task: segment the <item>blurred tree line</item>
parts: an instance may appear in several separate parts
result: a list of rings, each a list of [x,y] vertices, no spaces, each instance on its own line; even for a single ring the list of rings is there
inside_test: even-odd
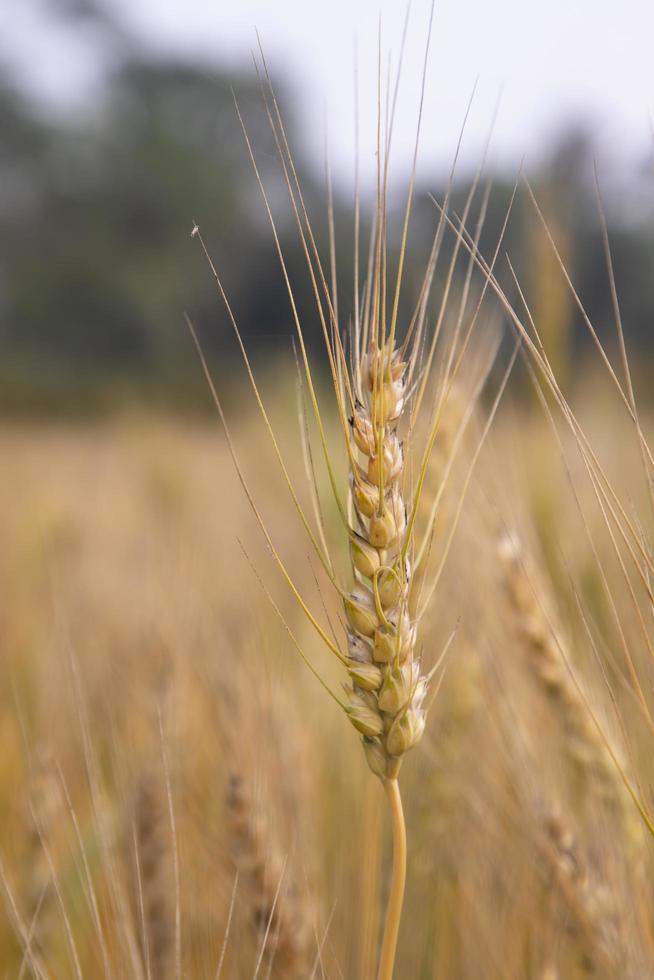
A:
[[[235,350],[224,309],[198,245],[189,235],[197,219],[219,269],[246,340],[255,351],[289,350],[294,325],[266,215],[235,114],[232,87],[236,92],[276,216],[291,280],[310,335],[321,341],[309,279],[256,77],[251,73],[226,75],[153,54],[130,36],[102,5],[82,0],[40,0],[47,10],[74,31],[92,21],[99,42],[112,51],[98,95],[89,109],[50,119],[7,69],[0,77],[0,403],[5,410],[62,407],[85,410],[118,401],[127,393],[172,403],[205,398],[182,315],[187,308],[201,328],[209,354],[225,366]],[[535,183],[582,299],[601,331],[611,330],[610,297],[593,186],[592,143],[579,130],[565,134]],[[654,246],[650,212],[643,208],[635,188],[626,185],[608,207],[613,253],[624,318],[631,344],[650,345],[654,291],[651,274]],[[504,242],[563,361],[581,343],[576,316],[535,216],[521,192]],[[319,239],[326,242],[326,204],[323,183],[303,158],[289,90],[279,90],[302,183]],[[342,294],[351,296],[351,201],[336,199]],[[493,249],[513,186],[499,176],[490,203],[481,247]],[[418,196],[413,241],[415,254],[426,254],[438,217],[426,191]],[[459,181],[453,204],[460,211],[467,191],[466,180]],[[442,197],[443,186],[427,189]]]

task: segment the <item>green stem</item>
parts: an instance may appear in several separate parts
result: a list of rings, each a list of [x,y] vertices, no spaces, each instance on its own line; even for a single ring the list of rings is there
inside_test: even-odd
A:
[[[378,974],[378,980],[392,980],[395,960],[398,935],[403,903],[406,877],[406,831],[400,791],[397,778],[385,780],[385,787],[389,802],[391,817],[393,840],[393,861],[391,881]]]

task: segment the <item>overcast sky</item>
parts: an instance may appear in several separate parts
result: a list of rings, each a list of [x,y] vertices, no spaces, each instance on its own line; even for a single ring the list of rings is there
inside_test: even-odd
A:
[[[654,0],[439,0],[436,8],[429,62],[421,157],[423,169],[443,170],[450,162],[475,78],[479,84],[466,133],[464,160],[471,166],[479,157],[500,89],[503,94],[493,140],[494,160],[514,166],[524,153],[536,155],[546,149],[549,135],[567,121],[586,119],[593,123],[609,155],[645,156],[653,146],[650,116],[654,107]],[[128,23],[155,45],[221,66],[249,59],[258,27],[269,62],[290,79],[298,98],[307,141],[316,158],[322,154],[325,112],[328,121],[330,153],[338,179],[348,179],[353,170],[353,110],[355,37],[358,55],[362,128],[360,157],[365,171],[374,167],[374,131],[378,21],[381,14],[384,63],[389,52],[397,60],[405,11],[404,0],[230,0],[110,0]],[[14,64],[22,65],[40,91],[69,98],[83,92],[93,72],[92,45],[75,44],[30,13],[30,0],[0,0],[0,41]],[[430,2],[413,0],[395,135],[396,170],[401,172],[411,159]]]

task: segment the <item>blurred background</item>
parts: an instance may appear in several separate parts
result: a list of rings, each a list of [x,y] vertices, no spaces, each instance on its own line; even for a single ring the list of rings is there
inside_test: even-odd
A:
[[[383,72],[395,71],[404,25],[404,5],[386,2],[314,4],[247,2],[231,6],[199,0],[161,5],[149,0],[3,0],[0,18],[0,406],[4,412],[105,412],[133,402],[201,409],[207,402],[181,314],[187,309],[197,321],[209,352],[225,362],[232,350],[222,308],[190,229],[199,221],[251,349],[290,354],[289,305],[232,99],[235,90],[274,204],[300,309],[312,316],[308,278],[284,191],[252,61],[258,28],[287,122],[290,140],[319,238],[326,240],[325,157],[333,174],[341,287],[349,297],[356,142],[362,195],[369,199],[374,187],[378,29],[380,22]],[[556,3],[545,12],[507,0],[490,8],[468,3],[438,5],[429,60],[413,243],[424,255],[438,215],[426,194],[442,197],[469,100],[475,90],[455,175],[455,207],[465,199],[496,115],[484,172],[495,181],[483,243],[487,249],[495,242],[522,159],[589,313],[601,333],[612,322],[594,189],[594,161],[602,181],[619,289],[629,269],[629,286],[620,293],[628,341],[646,351],[651,345],[653,231],[651,185],[653,149],[650,102],[654,72],[646,45],[654,30],[654,11],[646,1],[626,3],[617,19],[611,4]],[[520,194],[504,242],[525,282],[538,273],[538,303],[554,306],[552,330],[569,352],[582,350],[582,334],[559,286],[549,281],[551,261]],[[406,34],[406,53],[394,135],[391,194],[403,201],[412,157],[429,5],[416,2]],[[359,128],[355,141],[355,90],[359,91]]]

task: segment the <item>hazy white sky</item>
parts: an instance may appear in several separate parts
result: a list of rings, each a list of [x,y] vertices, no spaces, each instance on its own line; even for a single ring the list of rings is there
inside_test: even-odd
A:
[[[547,145],[547,136],[563,121],[586,117],[595,124],[609,154],[645,154],[653,149],[650,115],[654,109],[654,0],[438,0],[429,63],[421,157],[424,168],[444,168],[451,159],[467,103],[476,78],[480,80],[466,136],[464,159],[472,165],[478,158],[500,89],[503,94],[493,142],[495,160],[515,163],[525,152],[535,154]],[[353,155],[353,76],[355,37],[358,49],[362,129],[362,162],[370,171],[374,165],[374,129],[378,20],[381,12],[383,51],[398,56],[406,6],[403,0],[231,0],[111,0],[129,23],[152,42],[220,65],[249,58],[258,28],[271,63],[292,81],[299,99],[306,137],[316,156],[322,155],[324,111],[328,118],[330,150],[335,171],[343,178],[351,174]],[[92,66],[82,50],[71,51],[63,36],[37,30],[26,0],[0,0],[0,28],[11,45],[13,58],[30,64],[43,89],[81,88]],[[397,167],[407,166],[411,156],[430,0],[413,0],[395,139]]]

